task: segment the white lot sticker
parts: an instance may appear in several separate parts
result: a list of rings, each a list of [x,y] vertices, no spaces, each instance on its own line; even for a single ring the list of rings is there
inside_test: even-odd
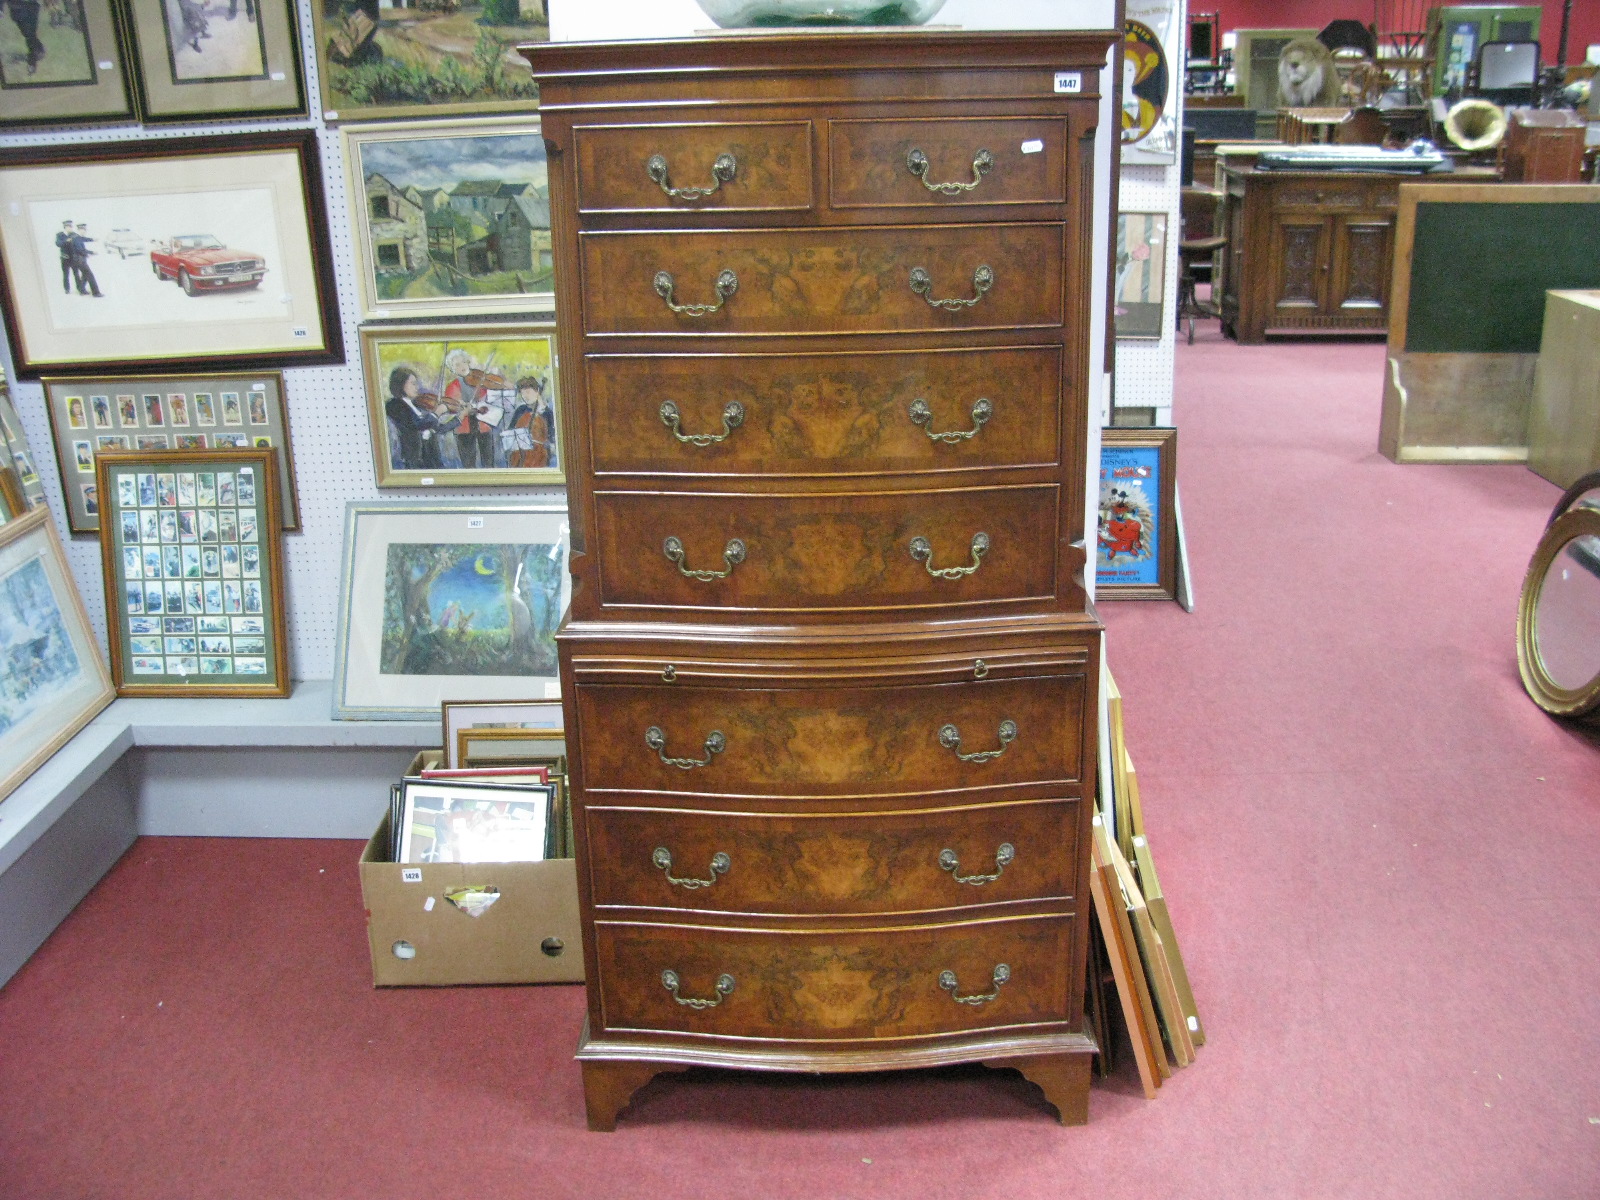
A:
[[[115,65],[113,61],[108,60],[104,61],[100,61],[97,65],[99,70],[106,71],[114,69]]]
[[[422,882],[422,873],[419,867],[402,868],[401,877],[402,882],[407,883]]]
[[[422,477],[420,481],[421,485],[426,486],[430,486],[434,485],[435,481],[434,477]]]
[[[293,337],[298,338],[305,338],[309,337],[309,329],[305,327],[294,327],[291,332]],[[283,301],[287,303],[293,298],[285,296]]]
[[[470,529],[482,528],[484,525],[484,518],[481,514],[467,517],[467,527]]]
[[[286,74],[283,72],[275,72],[270,75],[272,81],[280,82],[286,80]]]
[[[1082,73],[1075,71],[1055,72],[1054,77],[1054,92],[1059,93],[1080,93],[1082,89]]]
[[[423,907],[425,912],[431,912],[435,905],[435,896],[429,895],[426,900]]]
[[[1033,139],[1022,143],[1020,149],[1022,154],[1033,154],[1041,152],[1044,148],[1043,140]]]

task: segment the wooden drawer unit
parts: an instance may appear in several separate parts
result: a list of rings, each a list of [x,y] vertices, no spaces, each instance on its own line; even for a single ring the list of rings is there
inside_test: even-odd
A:
[[[1068,125],[1058,117],[996,119],[987,118],[898,121],[870,120],[839,120],[828,123],[830,206],[837,209],[930,207],[947,208],[978,205],[1063,204],[1067,201]]]
[[[574,131],[578,209],[585,213],[641,213],[694,211],[791,213],[813,207],[812,127],[809,121],[757,123],[653,124],[580,127]]]

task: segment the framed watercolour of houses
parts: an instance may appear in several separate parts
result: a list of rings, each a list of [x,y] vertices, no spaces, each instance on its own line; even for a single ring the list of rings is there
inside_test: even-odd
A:
[[[1176,428],[1114,428],[1103,428],[1095,561],[1096,599],[1175,599],[1178,579],[1178,555],[1175,501]]]
[[[360,333],[378,486],[544,485],[563,482],[553,325],[480,324],[367,326]]]
[[[1167,241],[1167,214],[1162,212],[1123,212],[1118,214],[1115,252],[1114,305],[1115,335],[1117,339],[1143,339],[1158,340],[1164,335],[1167,324],[1164,306],[1168,252]]]
[[[129,449],[141,451],[278,448],[279,494],[283,501],[282,528],[292,531],[301,528],[283,380],[279,372],[259,372],[246,375],[153,375],[70,378],[46,377],[42,382],[72,532],[93,533],[99,530],[98,491],[94,458],[104,449]]]
[[[279,130],[257,133],[20,148],[0,151],[0,300],[18,373],[31,378],[43,372],[235,369],[342,362],[343,352],[314,130]]]
[[[113,6],[103,0],[72,0],[47,4],[26,1],[7,4],[0,13],[0,128],[56,124],[131,120],[135,113],[130,74],[124,63]]]
[[[364,319],[508,312],[553,312],[553,272],[545,150],[538,120],[516,118],[463,122],[425,122],[342,128],[349,193],[362,216],[356,221],[358,271]]]
[[[347,503],[332,715],[337,719],[432,720],[444,701],[554,699],[560,695],[554,635],[570,596],[567,513],[563,502],[353,501]]]
[[[276,449],[194,450],[148,453],[135,450],[102,451],[97,464],[101,549],[112,673],[119,694],[147,696],[287,696],[290,688]]]
[[[110,702],[114,692],[48,510],[36,509],[0,528],[0,657],[0,799],[7,795]]]
[[[299,27],[292,0],[215,0],[210,4],[184,0],[127,0],[128,27],[138,70],[141,118],[145,123],[201,121],[224,118],[299,115],[306,109],[298,49]]]

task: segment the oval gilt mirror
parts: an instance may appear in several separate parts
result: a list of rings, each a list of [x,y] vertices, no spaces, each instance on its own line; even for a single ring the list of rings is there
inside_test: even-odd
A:
[[[1518,660],[1523,682],[1531,697],[1546,711],[1556,716],[1583,717],[1600,708],[1600,506],[1581,502],[1550,523],[1533,556],[1523,585],[1518,620]]]

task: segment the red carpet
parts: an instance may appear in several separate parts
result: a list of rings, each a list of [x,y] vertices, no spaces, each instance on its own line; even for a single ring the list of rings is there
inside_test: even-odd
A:
[[[579,987],[373,991],[351,842],[143,839],[0,995],[0,1199],[9,1200],[410,1197],[884,1198],[1013,1200],[1119,1197],[1320,1200],[1600,1196],[1600,953],[1600,744],[1550,722],[1520,692],[1512,642],[1520,578],[1557,490],[1521,467],[1394,467],[1375,453],[1383,347],[1374,344],[1243,348],[1219,341],[1213,323],[1179,355],[1180,476],[1199,610],[1128,602],[1104,608],[1152,839],[1210,1038],[1197,1061],[1146,1103],[1129,1071],[1094,1090],[1088,1127],[1063,1130],[1020,1076],[980,1069],[825,1079],[701,1072],[660,1078],[641,1093],[614,1135],[587,1134],[573,1049],[583,1006]]]

